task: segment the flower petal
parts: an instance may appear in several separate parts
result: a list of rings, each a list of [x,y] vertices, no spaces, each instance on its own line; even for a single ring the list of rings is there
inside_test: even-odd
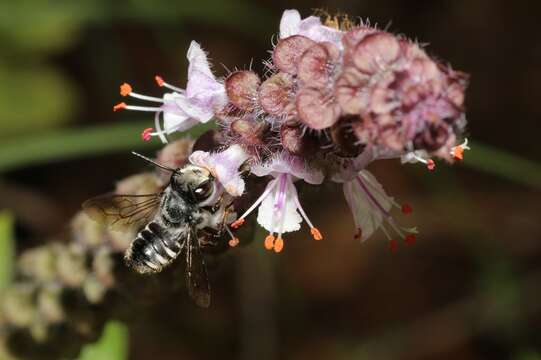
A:
[[[299,25],[299,34],[307,37],[314,41],[319,42],[329,42],[334,44],[341,50],[343,46],[341,40],[343,35],[342,31],[324,25],[323,26],[319,17],[311,16],[301,21]]]
[[[324,175],[319,169],[311,168],[308,166],[302,158],[295,156],[289,155],[284,152],[274,157],[269,161],[265,163],[252,166],[251,171],[255,175],[260,177],[269,175],[277,177],[281,174],[290,174],[298,179],[302,179],[306,182],[312,184],[317,185],[322,183],[324,179]]]
[[[365,188],[359,183],[357,179],[344,183],[343,189],[346,200],[352,212],[356,226],[361,230],[361,241],[365,241],[380,227],[385,216],[385,212],[388,212],[394,204],[394,200],[386,194],[382,187],[377,181],[374,176],[367,171],[364,170],[358,173]]]
[[[299,26],[301,21],[301,17],[299,12],[296,9],[284,10],[280,23],[280,38],[285,38],[290,36],[295,35],[299,32]]]
[[[259,208],[257,220],[260,225],[270,232],[290,232],[299,230],[302,219],[297,210],[294,198],[291,196],[297,196],[296,192],[292,194],[289,186],[285,189],[286,191],[285,200],[280,208],[275,207],[277,195],[280,190],[280,186],[275,186],[272,192],[264,199]],[[278,179],[274,179],[266,186],[270,186],[273,181],[278,181]]]
[[[233,145],[224,151],[210,154],[202,151],[197,151],[191,154],[189,158],[191,163],[208,169],[217,179],[222,185],[228,193],[234,196],[240,196],[244,192],[245,184],[239,172],[240,167],[249,157],[240,145]]]
[[[211,78],[214,78],[208,62],[206,54],[201,47],[196,41],[192,41],[188,50],[187,54],[187,58],[189,62],[188,74],[188,78],[195,73],[200,73],[206,75]]]
[[[216,79],[211,70],[205,53],[197,42],[192,41],[189,49],[187,55],[189,61],[188,76],[188,80],[186,90],[186,96],[176,98],[176,102],[179,107],[191,117],[196,119],[200,122],[205,123],[212,119],[215,113],[223,108],[227,103],[227,97],[224,85]]]

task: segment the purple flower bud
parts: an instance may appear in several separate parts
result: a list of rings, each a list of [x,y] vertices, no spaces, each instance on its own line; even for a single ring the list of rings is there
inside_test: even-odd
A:
[[[317,43],[304,36],[298,35],[294,35],[280,40],[273,51],[273,63],[279,70],[293,75],[297,74],[297,66],[300,58],[306,50]]]
[[[331,74],[331,63],[339,59],[339,51],[336,46],[330,43],[322,43],[320,44],[316,44],[305,51],[298,63],[298,76],[304,85],[316,88],[323,88],[327,86],[330,80]]]
[[[388,33],[380,32],[365,36],[363,40],[356,46],[353,55],[353,61],[355,65],[359,70],[368,74],[373,74],[383,69],[398,58],[400,51],[400,46],[398,40],[392,35]]]
[[[370,99],[367,87],[370,79],[368,75],[364,74],[353,68],[346,68],[336,81],[335,94],[336,99],[345,114],[360,114],[365,112],[368,107]]]
[[[291,99],[292,95],[292,90],[293,82],[290,74],[280,72],[275,74],[263,82],[259,90],[259,102],[262,108],[269,114],[278,116],[289,113],[294,109],[293,104]]]
[[[366,26],[359,26],[353,28],[346,32],[342,38],[342,42],[344,47],[344,63],[347,65],[353,64],[352,58],[356,45],[368,35],[377,32],[377,30],[373,28]]]
[[[332,93],[330,94],[325,91],[312,88],[303,88],[297,93],[296,106],[299,119],[305,124],[314,129],[319,130],[327,128],[333,125],[339,118],[341,110]]]
[[[282,147],[287,150],[290,154],[298,156],[311,157],[316,154],[318,144],[316,139],[305,132],[299,123],[284,123],[280,129],[280,138]]]
[[[263,146],[265,145],[265,141],[268,136],[268,133],[270,129],[270,124],[265,122],[245,119],[236,119],[231,123],[230,128],[232,135],[235,137],[236,143],[240,143],[245,149],[252,149]]]
[[[229,101],[239,109],[249,111],[253,110],[257,97],[257,92],[261,82],[259,76],[252,71],[238,71],[232,73],[226,78],[225,83],[226,90]]]

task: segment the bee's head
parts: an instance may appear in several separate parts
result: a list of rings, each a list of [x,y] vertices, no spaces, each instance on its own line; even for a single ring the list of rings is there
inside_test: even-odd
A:
[[[213,205],[219,198],[219,190],[215,179],[210,172],[210,171],[202,167],[190,164],[179,169],[174,172],[171,177],[171,187],[178,192],[200,206],[206,206]]]

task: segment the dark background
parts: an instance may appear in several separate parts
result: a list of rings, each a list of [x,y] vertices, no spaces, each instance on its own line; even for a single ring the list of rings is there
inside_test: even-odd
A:
[[[131,359],[457,359],[541,359],[541,264],[540,185],[528,178],[539,179],[539,164],[515,177],[518,160],[486,151],[473,162],[451,167],[441,164],[433,174],[420,165],[401,166],[397,161],[383,161],[370,167],[388,192],[399,201],[414,205],[413,216],[401,219],[404,225],[417,225],[421,232],[416,245],[391,254],[381,231],[361,245],[353,239],[353,223],[339,186],[329,185],[322,190],[306,187],[300,191],[306,209],[326,237],[321,243],[311,240],[307,229],[286,237],[286,248],[280,256],[262,251],[262,237],[249,246],[227,253],[213,272],[214,304],[209,310],[194,309],[187,300],[164,309],[150,309],[131,328]],[[472,75],[467,97],[469,139],[534,162],[540,159],[539,135],[541,116],[541,45],[539,26],[540,2],[479,0],[428,1],[282,1],[158,0],[53,2],[4,0],[0,2],[0,145],[47,134],[51,129],[103,126],[145,119],[152,127],[152,115],[126,112],[112,114],[111,106],[121,100],[117,86],[127,80],[138,93],[161,96],[153,80],[155,73],[183,88],[186,78],[185,52],[193,38],[210,54],[217,75],[227,75],[227,69],[252,67],[262,73],[261,60],[267,59],[283,9],[297,8],[305,18],[316,8],[358,16],[429,45],[427,52]],[[97,142],[95,155],[16,166],[0,173],[0,206],[16,214],[18,249],[40,244],[66,229],[68,221],[86,198],[110,190],[115,181],[145,167],[125,151],[101,156]]]

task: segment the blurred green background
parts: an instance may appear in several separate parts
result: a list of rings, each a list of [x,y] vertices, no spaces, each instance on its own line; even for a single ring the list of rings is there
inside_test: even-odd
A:
[[[316,8],[345,12],[430,44],[428,52],[471,74],[471,84],[467,96],[469,136],[474,142],[463,163],[450,168],[442,164],[431,174],[421,166],[401,166],[395,161],[383,161],[370,167],[388,192],[399,200],[411,203],[416,211],[404,224],[416,224],[422,232],[416,245],[390,255],[381,232],[362,245],[353,239],[353,223],[339,187],[330,185],[320,192],[306,186],[301,195],[314,222],[326,235],[325,241],[314,243],[305,231],[286,237],[286,250],[278,256],[261,252],[262,240],[224,256],[218,269],[211,274],[215,302],[209,310],[194,309],[187,301],[167,309],[154,309],[130,326],[130,359],[392,359],[541,359],[541,183],[539,135],[541,115],[541,43],[538,26],[541,2],[492,0],[374,1],[197,0],[62,1],[0,0],[0,209],[9,210],[0,219],[4,270],[10,267],[9,223],[13,218],[17,250],[34,246],[65,230],[69,220],[86,198],[110,190],[116,180],[142,169],[144,165],[128,154],[132,149],[158,149],[158,142],[142,143],[138,135],[143,127],[152,126],[152,117],[130,112],[112,113],[111,106],[121,100],[117,86],[127,80],[138,93],[161,95],[153,80],[155,73],[183,87],[186,79],[185,51],[193,38],[210,53],[217,75],[225,75],[228,69],[249,67],[250,61],[261,72],[283,9],[298,8],[305,17]],[[9,271],[0,274],[2,279],[9,278]]]

